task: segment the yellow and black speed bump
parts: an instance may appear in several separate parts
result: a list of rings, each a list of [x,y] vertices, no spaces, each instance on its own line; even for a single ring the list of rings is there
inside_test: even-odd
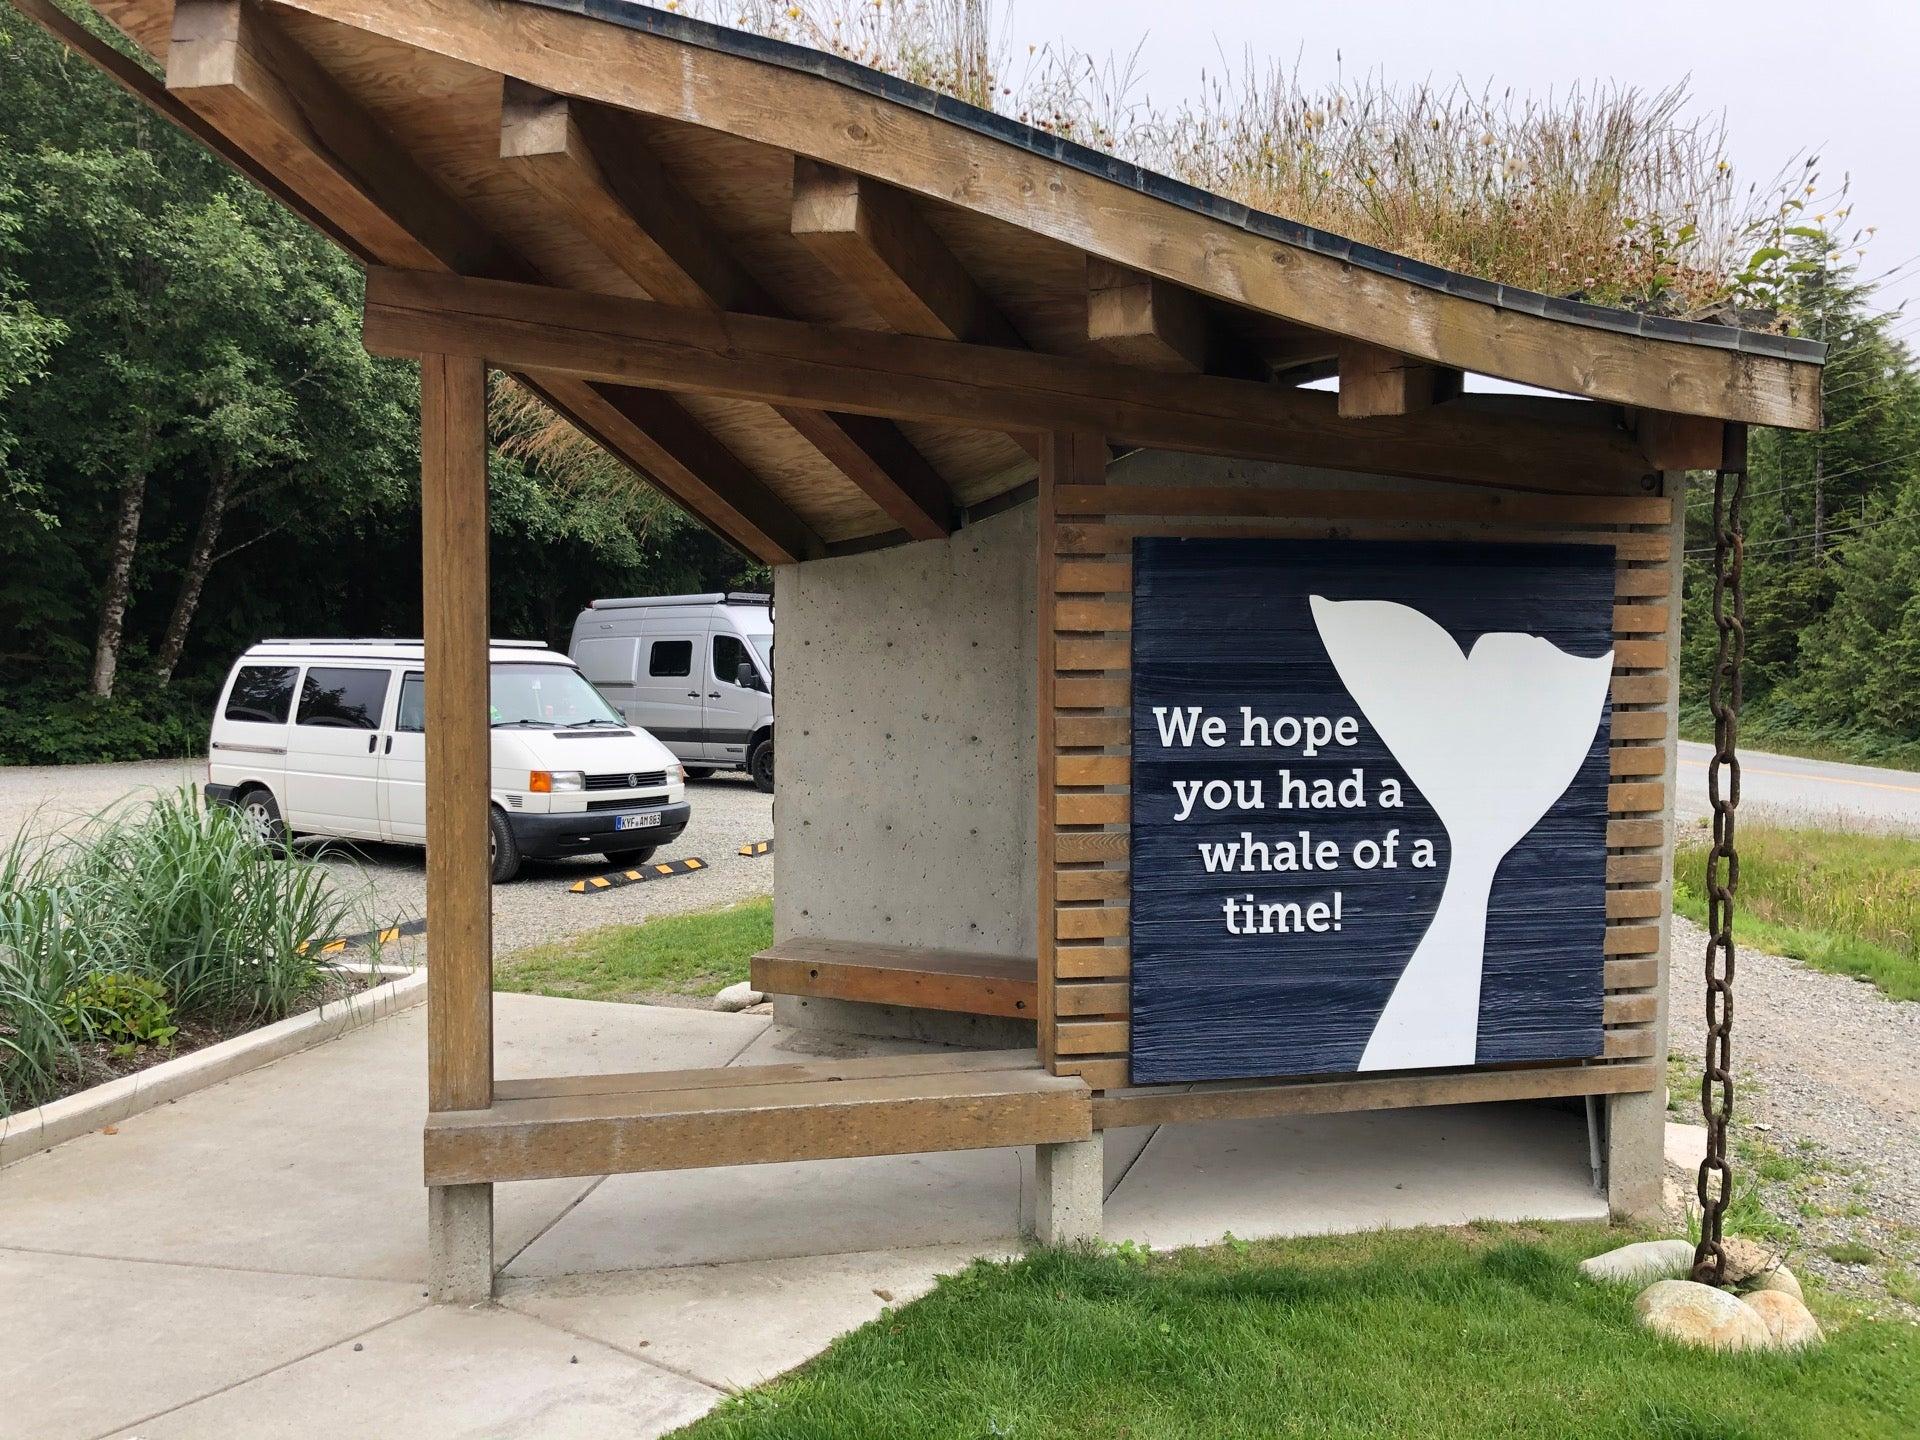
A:
[[[767,840],[743,844],[738,850],[739,855],[749,857],[757,857],[771,853],[773,849],[773,840]]]
[[[651,863],[635,868],[603,874],[578,881],[568,887],[571,894],[589,894],[636,883],[690,873],[708,868],[705,861],[695,856],[682,859]]]
[[[402,938],[424,934],[427,928],[425,919],[412,919],[384,928],[316,942],[305,942],[298,947],[298,953],[305,954],[311,950],[323,957],[336,955],[346,950],[373,943],[376,939],[381,944],[394,943]]]

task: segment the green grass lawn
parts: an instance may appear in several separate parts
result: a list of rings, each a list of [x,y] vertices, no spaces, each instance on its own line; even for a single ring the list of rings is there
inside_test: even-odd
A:
[[[1823,1310],[1830,1343],[1812,1354],[1718,1356],[1658,1342],[1634,1323],[1631,1292],[1595,1288],[1575,1274],[1573,1262],[1623,1240],[1601,1226],[1488,1226],[1216,1247],[1167,1255],[1044,1252],[1006,1265],[977,1264],[924,1297],[845,1337],[801,1371],[734,1399],[678,1434],[685,1440],[803,1440],[869,1436],[900,1440],[995,1437],[1155,1440],[1165,1437],[1364,1437],[1714,1440],[1912,1436],[1920,1410],[1920,1327]]]
[[[1868,980],[1898,999],[1920,999],[1920,839],[1793,828],[1742,820],[1735,829],[1741,867],[1735,909],[1735,941],[1772,953],[1787,955],[1826,970]],[[1683,830],[1675,861],[1674,902],[1679,913],[1704,924],[1706,911],[1704,879],[1709,836],[1700,828]]]
[[[772,900],[762,897],[714,911],[655,918],[639,924],[611,926],[507,956],[496,966],[495,990],[605,1001],[640,1001],[659,996],[710,996],[731,983],[748,979],[750,955],[772,944]]]

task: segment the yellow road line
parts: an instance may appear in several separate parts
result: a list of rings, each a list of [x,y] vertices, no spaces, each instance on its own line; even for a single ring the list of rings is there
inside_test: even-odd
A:
[[[1750,766],[1743,763],[1741,767],[1742,775],[1759,775],[1818,783],[1848,785],[1857,787],[1884,790],[1895,793],[1920,794],[1920,786],[1907,786],[1833,776],[1815,775],[1766,769]],[[1684,758],[1679,763],[1702,769],[1708,768],[1708,762]]]

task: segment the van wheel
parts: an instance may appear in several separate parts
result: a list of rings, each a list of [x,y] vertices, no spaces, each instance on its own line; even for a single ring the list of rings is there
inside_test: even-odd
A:
[[[657,846],[613,852],[604,852],[604,857],[614,869],[634,868],[651,860],[657,850]]]
[[[696,766],[689,766],[684,768],[685,778],[692,780],[704,780],[711,777],[715,772],[714,767]]]
[[[774,746],[771,738],[763,741],[751,752],[748,761],[748,769],[757,788],[764,793],[772,793],[774,789]]]
[[[262,786],[256,786],[243,791],[233,802],[243,822],[258,844],[267,849],[284,849],[288,841],[288,834],[276,801],[270,790]]]
[[[514,878],[521,869],[522,857],[510,825],[504,813],[496,807],[490,809],[490,878],[493,884],[504,883]]]

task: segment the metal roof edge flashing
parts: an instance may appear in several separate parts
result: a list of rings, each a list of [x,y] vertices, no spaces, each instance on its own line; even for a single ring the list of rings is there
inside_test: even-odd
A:
[[[1824,363],[1827,347],[1822,342],[1694,320],[1654,316],[1535,292],[1452,271],[1250,207],[1141,166],[830,53],[745,32],[629,0],[513,0],[517,3],[572,13],[644,33],[822,78],[918,111],[1245,231],[1434,291],[1575,326],[1790,361]]]

